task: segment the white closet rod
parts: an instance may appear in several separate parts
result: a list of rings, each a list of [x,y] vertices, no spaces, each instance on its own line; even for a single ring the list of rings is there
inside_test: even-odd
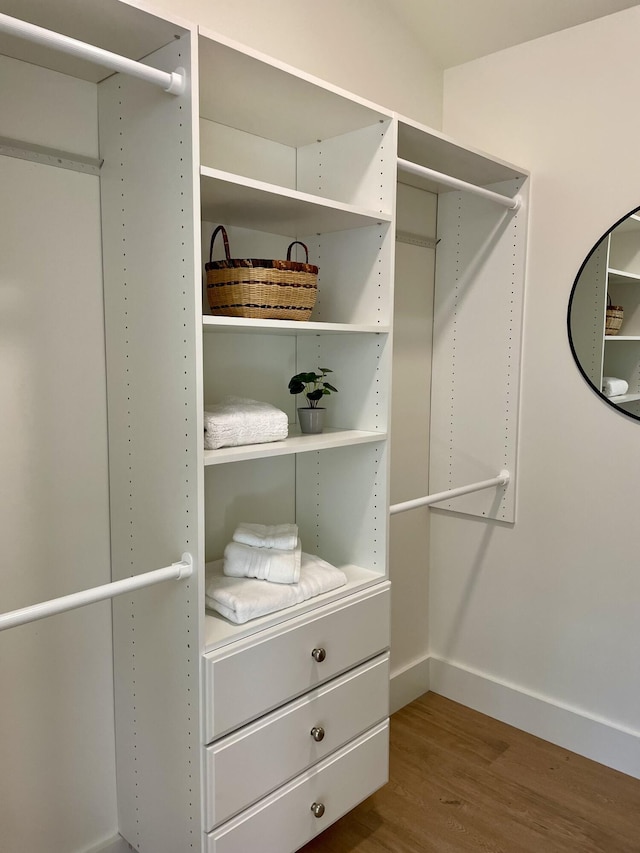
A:
[[[508,470],[503,470],[497,477],[437,493],[420,498],[415,499],[396,504],[390,506],[390,514],[394,514],[433,504],[448,499],[474,492],[497,486],[506,486],[510,480],[510,474]]]
[[[521,198],[517,196],[511,198],[481,187],[401,158],[398,158],[398,169],[418,176],[432,179],[440,183],[453,188],[467,191],[492,201],[514,211],[518,210],[521,205]]]
[[[12,17],[0,13],[0,32],[5,32],[18,37],[95,63],[115,71],[122,72],[160,86],[167,92],[174,94],[182,94],[185,90],[185,72],[181,67],[172,72],[166,72],[125,57]]]
[[[70,610],[169,580],[178,580],[190,577],[193,572],[193,562],[190,554],[185,553],[180,560],[170,566],[152,571],[53,599],[0,615],[0,631],[35,621]]]

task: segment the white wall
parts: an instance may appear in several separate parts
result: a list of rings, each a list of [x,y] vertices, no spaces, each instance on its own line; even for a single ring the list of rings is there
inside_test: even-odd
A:
[[[431,526],[430,632],[433,686],[439,691],[640,777],[640,699],[639,540],[640,424],[610,409],[587,387],[572,359],[566,335],[567,303],[573,280],[586,254],[613,222],[640,203],[638,140],[640,133],[638,43],[640,36],[640,8],[633,9],[502,52],[445,72],[444,131],[531,170],[532,188],[522,394],[518,518],[514,527],[433,511]]]
[[[198,23],[204,28],[227,36],[383,106],[436,128],[441,125],[442,71],[430,58],[408,27],[404,26],[386,0],[325,0],[321,3],[311,0],[232,0],[225,3],[208,0],[157,0],[154,6]]]
[[[0,472],[0,510],[3,556],[0,567],[3,612],[110,581],[105,377],[98,176],[0,156],[0,180],[3,201],[0,234]],[[113,689],[110,606],[102,603],[0,633],[0,852],[74,853],[113,833],[115,820]],[[96,86],[0,56],[0,110],[3,136],[94,157],[97,153]]]

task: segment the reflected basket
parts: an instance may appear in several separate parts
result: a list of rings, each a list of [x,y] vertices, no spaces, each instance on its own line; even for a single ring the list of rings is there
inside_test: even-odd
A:
[[[624,313],[622,306],[607,305],[606,314],[605,334],[608,336],[613,336],[617,335],[622,325]]]
[[[302,321],[309,320],[317,298],[317,281],[318,267],[308,263],[308,247],[299,241],[292,242],[288,247],[286,260],[245,258],[241,259],[231,258],[227,234],[224,226],[219,225],[212,234],[210,248],[210,260],[205,265],[208,303],[213,316],[293,320]],[[224,242],[225,260],[212,261],[215,238],[220,233]],[[305,263],[291,260],[291,251],[294,245],[300,245],[305,251]]]

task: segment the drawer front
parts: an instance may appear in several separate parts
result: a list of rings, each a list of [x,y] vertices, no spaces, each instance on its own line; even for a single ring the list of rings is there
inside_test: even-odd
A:
[[[350,741],[388,716],[389,678],[389,654],[384,654],[292,702],[238,732],[218,741],[206,749],[207,781],[207,830],[239,812]]]
[[[206,722],[207,742],[237,728],[387,649],[389,645],[389,583],[384,583],[374,590],[362,593],[294,620],[263,635],[205,656]],[[314,650],[320,660],[314,659]]]
[[[388,722],[385,721],[256,805],[207,835],[207,853],[292,853],[388,781]],[[314,817],[312,804],[321,804],[324,809],[322,816]]]

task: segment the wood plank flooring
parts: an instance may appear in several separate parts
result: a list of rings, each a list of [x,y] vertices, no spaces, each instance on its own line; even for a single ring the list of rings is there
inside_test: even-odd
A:
[[[430,692],[391,717],[390,783],[303,848],[300,853],[507,853],[640,853],[640,781],[603,766],[478,713]]]

